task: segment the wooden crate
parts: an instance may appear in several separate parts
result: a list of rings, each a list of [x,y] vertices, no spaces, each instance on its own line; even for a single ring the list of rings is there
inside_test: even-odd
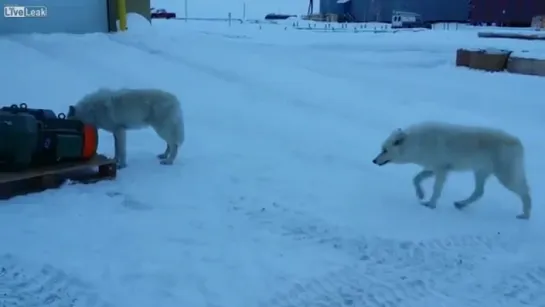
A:
[[[471,50],[463,49],[458,49],[456,55],[456,66],[461,67],[469,67],[470,63]]]
[[[456,66],[461,67],[468,67],[474,69],[486,71],[491,72],[497,72],[504,71],[507,66],[507,62],[510,56],[511,52],[507,50],[491,49],[478,50],[458,49],[456,53]]]
[[[491,72],[497,72],[504,71],[507,66],[507,62],[511,53],[510,51],[504,50],[488,49],[486,50],[482,50],[475,52],[471,52],[469,67],[473,69],[481,70]]]
[[[98,181],[115,179],[117,174],[117,168],[116,161],[108,158],[102,155],[97,155],[89,161],[81,162],[70,162],[62,163],[52,166],[31,169],[20,172],[0,172],[0,199],[8,199],[15,196],[44,191],[48,189],[58,188],[68,180],[83,183],[93,183]]]

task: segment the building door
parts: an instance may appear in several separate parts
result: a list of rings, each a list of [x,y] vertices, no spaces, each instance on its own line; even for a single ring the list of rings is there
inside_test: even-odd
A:
[[[108,31],[108,19],[107,0],[16,0],[14,1],[6,0],[2,3],[4,16],[0,17],[0,35],[11,34],[42,33],[48,33],[63,32],[76,34]],[[6,15],[13,15],[14,9],[9,9],[10,3],[17,3],[15,6],[29,8],[25,11],[30,12],[37,10],[36,12],[44,12],[39,8],[43,8],[47,11],[47,15],[42,17],[32,17],[28,16],[16,18],[7,17]]]

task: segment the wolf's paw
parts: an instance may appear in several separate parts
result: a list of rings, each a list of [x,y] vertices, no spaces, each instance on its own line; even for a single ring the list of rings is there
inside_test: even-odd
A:
[[[528,214],[523,214],[525,213],[521,214],[520,214],[515,217],[518,219],[524,220],[528,220],[530,219],[530,215]]]
[[[127,167],[127,164],[126,163],[122,163],[118,162],[116,165],[117,169],[119,170],[123,169]]]
[[[425,207],[427,207],[431,209],[435,209],[436,208],[436,204],[431,202],[422,202],[421,204]]]
[[[160,164],[163,165],[172,165],[173,163],[173,161],[165,159],[164,159],[160,161]]]
[[[465,208],[467,205],[461,202],[454,202],[454,206],[455,208],[460,210]]]
[[[158,154],[157,157],[158,159],[162,160],[166,159],[168,155],[164,153],[160,153],[162,154]]]
[[[417,198],[420,200],[424,199],[425,195],[423,189],[420,187],[416,187],[415,189]]]

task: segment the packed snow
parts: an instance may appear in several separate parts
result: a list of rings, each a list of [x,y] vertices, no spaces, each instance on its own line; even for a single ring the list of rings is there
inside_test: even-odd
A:
[[[174,166],[160,165],[154,155],[164,150],[162,141],[149,129],[129,132],[128,168],[119,171],[117,180],[89,185],[67,185],[57,190],[13,198],[0,205],[0,306],[225,307],[381,306],[418,307],[492,307],[545,306],[545,214],[543,209],[545,170],[543,78],[502,73],[487,73],[454,67],[455,50],[459,47],[525,49],[543,53],[544,47],[535,42],[478,39],[475,31],[369,32],[300,31],[288,25],[212,22],[154,21],[151,27],[130,25],[127,33],[76,35],[61,34],[0,37],[0,74],[3,104],[25,102],[31,106],[62,112],[83,95],[100,87],[156,87],[174,92],[182,100],[188,137]],[[534,209],[531,221],[515,220],[522,207],[517,198],[491,179],[483,200],[464,211],[457,211],[451,203],[470,194],[473,183],[471,173],[452,174],[436,210],[419,206],[411,182],[416,166],[376,166],[371,163],[385,137],[396,128],[427,119],[500,127],[520,136],[525,145],[529,180],[533,189]],[[100,152],[113,155],[113,139],[106,133],[100,133]]]

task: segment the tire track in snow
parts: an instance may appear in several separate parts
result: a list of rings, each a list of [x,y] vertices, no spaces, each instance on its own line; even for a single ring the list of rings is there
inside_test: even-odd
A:
[[[522,269],[518,267],[512,268],[515,272],[511,274],[503,274],[500,278],[498,282],[491,287],[489,295],[492,296],[497,293],[501,293],[507,302],[515,302],[521,305],[528,306],[545,307],[545,266],[537,266]],[[511,303],[505,303],[504,306],[509,307],[514,305]],[[496,306],[501,305],[496,302]]]
[[[390,279],[383,276],[377,278],[362,271],[357,267],[348,267],[342,270],[299,283],[295,283],[292,288],[285,292],[276,294],[270,301],[260,304],[260,307],[274,307],[278,306],[287,307],[315,307],[360,306],[377,307],[412,306],[416,307],[425,306],[446,306],[450,303],[451,299],[435,291],[432,286],[422,280],[401,274]],[[472,306],[470,303],[463,306]]]
[[[115,69],[117,67],[107,66],[104,62],[96,61],[97,55],[89,56],[91,53],[81,47],[77,50],[84,50],[89,54],[78,54],[78,56],[65,56],[62,53],[64,50],[58,46],[58,42],[52,41],[39,41],[34,38],[22,36],[20,37],[14,37],[10,39],[13,42],[22,46],[33,50],[40,53],[61,65],[69,70],[85,70],[85,74],[80,74],[82,78],[92,81],[98,84],[104,83],[104,75],[116,75],[116,79],[123,80],[127,79],[127,74]],[[85,42],[81,40],[77,42],[81,45],[90,42]],[[100,71],[99,74],[92,72],[94,71]],[[85,69],[93,66],[94,69]],[[133,75],[129,75],[133,79]]]
[[[265,97],[269,97],[268,100],[274,100],[276,106],[281,105],[289,107],[306,114],[312,113],[317,116],[329,119],[333,115],[343,120],[344,123],[349,123],[355,125],[361,122],[361,118],[352,112],[344,112],[334,104],[324,101],[321,103],[309,102],[309,99],[300,98],[291,91],[279,88],[275,88],[263,82],[257,82],[251,79],[251,76],[245,76],[233,70],[219,68],[213,65],[200,61],[190,60],[182,54],[177,54],[171,51],[177,48],[157,48],[145,43],[126,40],[123,40],[117,37],[109,37],[111,41],[127,47],[135,48],[154,56],[160,56],[173,63],[184,66],[192,70],[199,72],[226,83],[232,86],[241,87],[245,90],[245,95],[249,96],[249,101],[258,102]],[[367,118],[370,120],[375,120],[377,116]],[[164,46],[165,39],[160,44]],[[252,94],[256,92],[260,95]],[[181,41],[181,45],[185,44]]]
[[[402,267],[410,264],[399,262],[410,261],[420,264],[428,258],[437,259],[435,253],[457,252],[454,257],[456,261],[471,260],[480,261],[485,259],[480,256],[492,252],[503,252],[512,250],[510,241],[499,234],[495,236],[462,235],[439,239],[420,241],[407,241],[377,237],[359,236],[352,236],[353,231],[344,231],[339,227],[332,226],[326,221],[310,216],[308,212],[299,212],[275,203],[273,206],[256,211],[246,212],[247,216],[261,226],[267,228],[272,232],[277,233],[296,241],[308,241],[328,246],[332,248],[351,255],[357,260],[364,261],[371,261],[377,264],[384,264],[391,263]]]
[[[62,307],[110,307],[110,305],[102,301],[96,294],[92,293],[84,283],[50,266],[44,266],[40,268],[31,269],[18,259],[10,255],[0,256],[0,307],[43,307],[47,306]]]
[[[353,256],[355,265],[339,271],[305,281],[296,282],[291,289],[275,294],[270,301],[264,302],[261,306],[281,307],[302,306],[413,306],[417,307],[429,304],[435,306],[480,306],[491,301],[495,301],[496,306],[516,306],[528,304],[535,306],[545,306],[545,268],[536,266],[509,274],[504,271],[499,277],[490,278],[490,270],[499,270],[488,263],[490,256],[516,253],[517,245],[502,235],[485,236],[473,235],[461,235],[444,238],[421,241],[407,241],[365,236],[355,236],[322,220],[310,217],[307,213],[301,213],[277,205],[255,212],[247,212],[248,216],[262,227],[296,241],[317,243]]]

